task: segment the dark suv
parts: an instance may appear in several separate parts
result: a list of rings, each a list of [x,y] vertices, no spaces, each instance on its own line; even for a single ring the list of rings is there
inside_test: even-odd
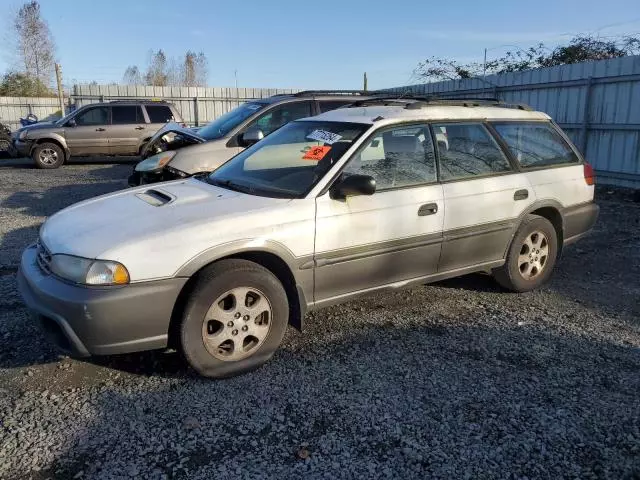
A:
[[[169,122],[183,122],[179,113],[173,105],[165,102],[132,100],[92,104],[84,106],[55,122],[38,123],[21,128],[12,134],[14,148],[18,156],[30,156],[39,168],[58,168],[71,156],[104,155],[138,155],[148,140],[161,128]]]
[[[369,94],[361,91],[343,90],[312,90],[290,94],[284,94],[248,101],[219,117],[197,131],[191,129],[181,128],[177,125],[168,125],[153,136],[142,153],[142,157],[146,159],[138,164],[129,178],[129,185],[133,186],[186,177],[214,170],[239,152],[287,123],[298,119],[312,116],[350,104],[357,100],[362,100],[370,98]]]

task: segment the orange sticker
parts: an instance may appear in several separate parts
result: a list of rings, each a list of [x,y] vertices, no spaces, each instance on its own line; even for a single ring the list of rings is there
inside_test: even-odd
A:
[[[308,160],[319,161],[331,150],[331,146],[318,146],[316,147],[312,147],[308,150],[306,152],[302,159]]]

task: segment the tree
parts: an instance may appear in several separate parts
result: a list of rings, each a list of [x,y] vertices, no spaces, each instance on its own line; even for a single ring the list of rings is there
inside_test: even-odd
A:
[[[53,96],[53,92],[39,79],[20,72],[10,72],[5,74],[0,83],[0,96],[46,97]]]
[[[196,86],[203,87],[207,86],[208,78],[208,61],[204,53],[200,51],[195,59],[195,80]]]
[[[575,63],[621,57],[640,53],[640,38],[624,36],[616,40],[605,40],[588,36],[577,36],[564,45],[560,45],[551,49],[540,43],[529,48],[506,52],[501,58],[491,60],[485,63],[475,62],[460,64],[454,60],[438,57],[432,57],[418,64],[413,74],[427,80],[442,80],[471,78],[487,74],[500,74]]]
[[[182,78],[182,84],[189,87],[196,86],[196,55],[193,51],[188,51],[185,55],[183,67]]]
[[[38,80],[45,85],[49,85],[53,73],[55,61],[55,48],[53,38],[47,23],[41,16],[39,3],[34,0],[23,5],[19,10],[14,21],[14,28],[17,39],[18,53],[25,74]]]
[[[126,85],[142,85],[143,83],[142,76],[138,67],[134,65],[127,67],[124,73],[122,83]]]
[[[160,49],[156,52],[151,51],[149,66],[145,75],[146,84],[153,86],[165,86],[168,84],[167,65],[167,58],[163,50]]]

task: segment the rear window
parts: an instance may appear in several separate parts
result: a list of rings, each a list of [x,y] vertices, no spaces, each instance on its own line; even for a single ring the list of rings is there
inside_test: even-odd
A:
[[[319,101],[319,108],[321,113],[339,108],[354,102],[340,100],[338,101],[321,101],[323,100]]]
[[[531,168],[555,165],[578,163],[579,158],[570,146],[550,123],[512,123],[493,124],[495,128],[521,166],[525,168]]]
[[[146,105],[145,107],[151,123],[166,123],[174,120],[171,108],[165,105]]]
[[[144,118],[140,106],[131,105],[129,106],[112,106],[112,124],[129,124],[144,123]]]

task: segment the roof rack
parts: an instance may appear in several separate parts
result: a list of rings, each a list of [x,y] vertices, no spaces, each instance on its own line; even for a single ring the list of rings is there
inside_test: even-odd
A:
[[[483,106],[494,106],[504,108],[513,108],[530,111],[533,109],[527,104],[504,102],[496,98],[442,98],[435,96],[431,96],[407,94],[398,94],[390,95],[385,93],[376,95],[371,98],[358,100],[346,107],[357,107],[377,105],[388,106],[403,106],[407,109],[418,109],[427,106],[441,105],[452,106],[476,107]]]

